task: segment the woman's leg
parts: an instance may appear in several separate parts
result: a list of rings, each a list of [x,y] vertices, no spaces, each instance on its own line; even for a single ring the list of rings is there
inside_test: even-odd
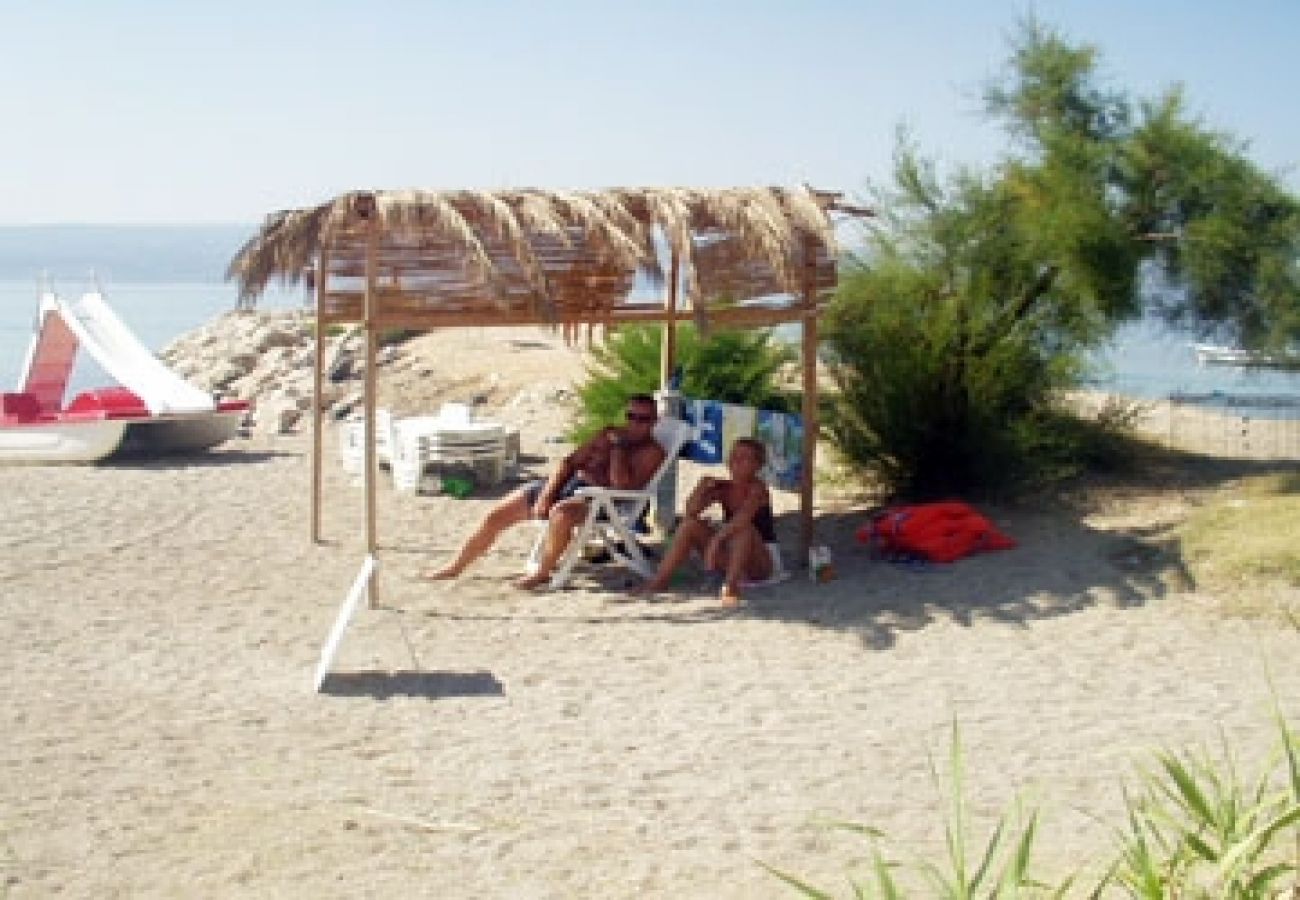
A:
[[[771,554],[757,529],[751,525],[735,533],[726,543],[725,577],[719,597],[725,605],[737,605],[740,601],[740,584],[746,580],[761,581],[771,576],[773,568]]]
[[[692,552],[702,553],[712,535],[712,527],[699,518],[691,518],[684,519],[673,536],[670,548],[658,567],[654,577],[649,581],[633,590],[632,594],[643,594],[665,590],[669,585],[671,577]]]

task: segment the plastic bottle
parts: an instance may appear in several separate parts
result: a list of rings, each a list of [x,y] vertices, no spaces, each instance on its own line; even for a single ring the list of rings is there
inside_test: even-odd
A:
[[[834,579],[834,572],[830,548],[825,545],[813,545],[809,551],[809,579],[815,583],[825,583]]]

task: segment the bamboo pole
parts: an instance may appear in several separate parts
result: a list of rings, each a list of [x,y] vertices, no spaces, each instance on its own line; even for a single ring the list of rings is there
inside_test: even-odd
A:
[[[366,284],[364,314],[365,346],[365,385],[364,390],[366,541],[367,553],[377,559],[377,523],[376,506],[378,471],[376,423],[377,346],[378,336],[375,323],[378,303],[377,276],[378,225],[372,214],[368,220],[366,266]],[[378,605],[377,590],[378,572],[371,577],[369,593],[369,604],[372,608]]]
[[[802,342],[801,353],[803,364],[802,418],[803,422],[803,462],[800,491],[801,559],[807,562],[814,540],[814,475],[817,446],[818,423],[817,416],[817,351],[818,347],[816,281],[816,248],[810,239],[805,238],[803,245],[802,298]]]
[[[324,299],[326,291],[326,274],[328,267],[328,243],[322,243],[317,262],[315,292],[315,348],[313,374],[312,419],[312,486],[311,509],[311,540],[315,543],[321,543],[321,505],[323,474],[323,415],[322,411],[324,352],[325,348]]]

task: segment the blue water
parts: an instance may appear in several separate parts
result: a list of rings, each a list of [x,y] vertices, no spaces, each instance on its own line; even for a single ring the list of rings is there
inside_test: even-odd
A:
[[[104,283],[100,286],[108,303],[140,340],[155,351],[161,350],[172,340],[235,308],[237,293],[235,285],[218,282]],[[38,300],[37,283],[33,282],[0,281],[0,389],[12,391],[16,387],[35,324]],[[78,358],[69,393],[113,382],[82,354]],[[263,309],[299,308],[304,302],[303,292],[272,289],[258,304]],[[87,279],[84,283],[56,283],[55,288],[64,299],[74,300],[95,285]]]
[[[1122,327],[1109,348],[1098,355],[1096,375],[1091,383],[1098,388],[1139,398],[1164,398],[1174,393],[1207,394],[1217,392],[1242,395],[1291,396],[1300,399],[1300,372],[1254,367],[1203,365],[1198,362],[1194,350],[1195,336],[1189,333],[1173,331],[1156,321],[1144,321]]]

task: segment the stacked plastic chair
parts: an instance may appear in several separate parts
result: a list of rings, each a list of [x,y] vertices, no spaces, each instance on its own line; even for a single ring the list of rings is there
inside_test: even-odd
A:
[[[450,468],[472,472],[476,483],[495,484],[503,480],[517,462],[517,436],[513,439],[502,423],[475,421],[468,405],[447,403],[436,417],[418,417],[402,420],[397,425],[394,439],[399,449],[394,464],[395,486],[400,490],[416,490],[423,472],[430,469],[446,471]],[[403,478],[398,478],[399,464],[403,471]]]
[[[376,410],[376,448],[380,465],[390,467],[397,491],[418,492],[426,472],[454,469],[473,474],[474,482],[481,484],[500,483],[518,465],[519,443],[518,431],[493,422],[475,421],[467,404],[445,404],[436,416],[421,416],[397,419],[387,410]],[[351,421],[340,430],[340,452],[345,472],[359,476],[364,468],[365,422]]]

